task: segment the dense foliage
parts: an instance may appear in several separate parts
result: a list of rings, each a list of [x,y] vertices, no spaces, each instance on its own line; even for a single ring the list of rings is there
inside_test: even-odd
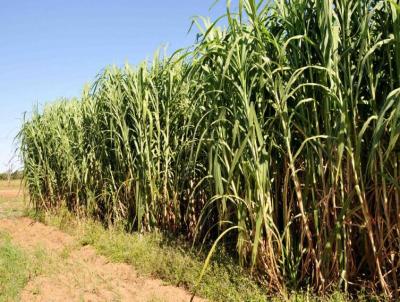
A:
[[[332,289],[355,290],[366,287],[393,297],[398,296],[400,277],[400,15],[399,1],[357,0],[279,0],[272,4],[267,1],[243,0],[235,13],[228,9],[225,18],[229,26],[222,30],[213,23],[204,22],[199,40],[190,51],[180,52],[169,58],[159,58],[135,68],[108,68],[79,100],[61,101],[37,111],[24,124],[20,135],[26,180],[33,204],[40,209],[59,207],[64,201],[70,210],[80,214],[90,214],[105,222],[124,221],[131,230],[150,231],[157,228],[187,235],[193,239],[210,241],[222,236],[228,249],[236,253],[242,265],[250,267],[277,291],[309,286],[319,291]]]

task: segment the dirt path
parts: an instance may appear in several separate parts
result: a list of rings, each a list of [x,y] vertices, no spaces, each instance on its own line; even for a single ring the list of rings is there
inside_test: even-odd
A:
[[[94,249],[89,246],[82,247],[70,236],[53,227],[48,226],[23,217],[0,219],[0,231],[6,231],[12,238],[13,242],[29,252],[39,248],[45,251],[47,264],[50,270],[32,279],[26,286],[21,295],[21,301],[165,301],[169,302],[190,301],[191,295],[181,288],[165,285],[159,280],[140,277],[130,265],[110,262],[104,257],[97,255]],[[196,297],[195,301],[206,301]],[[11,197],[9,190],[6,197]],[[0,207],[0,212],[5,209]]]

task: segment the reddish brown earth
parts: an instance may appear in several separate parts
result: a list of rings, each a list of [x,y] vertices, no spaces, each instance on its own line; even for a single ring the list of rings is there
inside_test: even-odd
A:
[[[89,246],[81,247],[72,236],[68,235],[53,227],[48,226],[23,217],[0,219],[0,231],[6,231],[11,237],[14,243],[29,252],[39,248],[45,252],[47,262],[51,269],[31,279],[21,294],[21,301],[155,301],[165,301],[169,302],[190,301],[191,295],[183,289],[163,284],[162,280],[140,277],[133,267],[126,264],[110,262],[104,257],[97,254],[93,248]],[[0,198],[14,198],[19,191],[5,190],[0,190]],[[196,297],[193,301],[206,301]]]
[[[18,197],[20,195],[19,191],[13,190],[15,189],[0,189],[0,196],[4,198],[8,198],[12,197],[10,198]]]

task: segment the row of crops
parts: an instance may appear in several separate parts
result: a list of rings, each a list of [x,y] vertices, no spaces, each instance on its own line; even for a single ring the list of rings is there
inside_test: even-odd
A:
[[[267,1],[243,0],[236,11],[228,10],[224,19],[228,25],[224,30],[207,21],[200,29],[201,35],[194,47],[170,56],[159,56],[136,67],[108,67],[90,88],[86,89],[80,99],[59,101],[34,112],[24,123],[20,135],[26,181],[33,205],[38,209],[45,210],[66,206],[78,215],[90,215],[108,224],[122,221],[130,231],[148,232],[158,229],[186,236],[198,242],[212,242],[219,237],[238,260],[278,292],[290,288],[310,287],[317,291],[337,289],[352,291],[367,288],[397,298],[400,279],[400,6],[399,0],[291,0]]]

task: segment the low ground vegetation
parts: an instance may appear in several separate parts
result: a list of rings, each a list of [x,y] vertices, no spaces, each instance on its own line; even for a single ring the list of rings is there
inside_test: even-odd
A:
[[[18,301],[21,292],[31,278],[39,274],[43,263],[45,260],[45,255],[43,251],[39,249],[35,250],[32,254],[29,254],[11,242],[11,239],[6,232],[0,232],[0,302]]]
[[[33,218],[57,227],[74,236],[82,246],[91,245],[102,255],[115,262],[121,262],[133,265],[142,275],[159,278],[173,285],[183,287],[196,294],[214,301],[263,301],[267,300],[266,289],[262,289],[256,281],[251,278],[249,273],[243,270],[220,250],[217,257],[212,262],[202,283],[196,286],[199,276],[204,264],[205,253],[196,253],[186,241],[172,238],[160,233],[132,234],[127,233],[123,227],[115,226],[106,229],[99,223],[89,219],[78,220],[65,211],[60,211],[56,213],[44,213],[38,216],[35,212],[30,214]]]

